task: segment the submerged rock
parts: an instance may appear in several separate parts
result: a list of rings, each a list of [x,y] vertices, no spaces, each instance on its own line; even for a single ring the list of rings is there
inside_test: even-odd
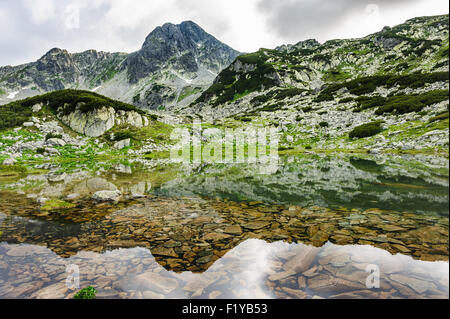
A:
[[[16,160],[12,158],[7,158],[9,159],[5,159],[2,164],[3,165],[10,166],[15,164],[16,162]]]

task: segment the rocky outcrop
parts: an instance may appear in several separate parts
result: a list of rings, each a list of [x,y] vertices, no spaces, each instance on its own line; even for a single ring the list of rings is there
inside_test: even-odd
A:
[[[126,124],[140,128],[148,125],[149,121],[147,117],[135,111],[126,111],[120,110],[116,111],[113,107],[103,107],[86,112],[83,112],[79,106],[74,111],[66,115],[61,112],[58,114],[58,118],[73,130],[78,133],[91,137],[99,137],[116,125]]]

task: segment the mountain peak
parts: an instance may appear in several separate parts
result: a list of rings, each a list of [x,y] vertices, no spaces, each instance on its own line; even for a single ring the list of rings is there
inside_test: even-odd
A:
[[[179,24],[166,23],[154,29],[146,38],[140,50],[129,55],[127,61],[129,82],[134,83],[163,67],[169,61],[175,61],[173,66],[177,71],[190,73],[195,72],[199,69],[200,64],[208,64],[208,70],[217,73],[225,66],[232,62],[239,53],[218,40],[192,21],[184,21]]]
[[[61,49],[56,47],[51,49],[42,57],[50,56],[51,55],[68,54],[68,51],[64,49]]]

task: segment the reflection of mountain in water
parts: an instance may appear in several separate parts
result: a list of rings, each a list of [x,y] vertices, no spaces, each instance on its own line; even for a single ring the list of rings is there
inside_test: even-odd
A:
[[[99,291],[98,298],[249,298],[253,299],[270,298],[293,298],[297,299],[316,298],[448,298],[448,263],[419,261],[399,254],[392,255],[381,249],[365,246],[337,246],[329,243],[320,248],[298,244],[290,244],[283,242],[268,243],[262,240],[250,239],[239,244],[214,263],[204,273],[193,273],[189,271],[178,273],[168,271],[161,267],[149,251],[143,248],[117,249],[103,253],[81,252],[67,259],[63,259],[44,247],[28,245],[19,245],[0,244],[1,257],[0,268],[0,298],[61,298],[73,296],[74,292],[69,290],[66,285],[66,266],[75,264],[80,272],[80,285],[84,287],[92,285]],[[373,270],[380,273],[378,279],[368,278]],[[367,282],[376,286],[372,288],[367,286]]]
[[[276,174],[268,175],[260,175],[258,166],[244,165],[229,166],[223,165],[210,165],[202,167],[190,176],[167,183],[157,191],[165,195],[204,195],[210,197],[217,196],[234,200],[255,200],[273,203],[280,203],[307,206],[317,205],[325,207],[340,206],[359,208],[364,209],[374,207],[401,211],[405,210],[423,213],[437,213],[448,216],[448,163],[446,159],[442,161],[430,158],[376,157],[334,156],[320,156],[316,155],[283,159]]]

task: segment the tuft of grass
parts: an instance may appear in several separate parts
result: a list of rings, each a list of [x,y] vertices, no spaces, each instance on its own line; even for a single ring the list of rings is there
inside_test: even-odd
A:
[[[0,165],[0,177],[6,177],[19,176],[25,174],[27,171],[28,170],[24,167],[19,165]]]
[[[96,298],[97,291],[94,287],[90,286],[89,287],[81,289],[78,293],[75,294],[73,298],[76,299],[87,299],[87,300]]]
[[[350,139],[357,138],[364,138],[373,136],[383,131],[382,125],[383,121],[376,121],[374,122],[368,123],[355,127],[349,134]]]
[[[388,98],[375,112],[377,115],[381,115],[385,113],[392,113],[403,114],[413,112],[418,112],[427,106],[443,101],[448,99],[449,94],[449,90],[435,90],[420,94],[403,95],[399,95]]]
[[[316,102],[329,101],[334,100],[334,93],[343,88],[347,88],[351,94],[358,95],[362,95],[371,93],[375,91],[377,87],[384,87],[391,88],[398,85],[402,88],[410,87],[411,88],[419,88],[428,83],[443,82],[448,81],[449,77],[449,71],[445,72],[423,73],[416,73],[404,75],[391,74],[370,76],[358,78],[348,82],[332,84],[320,92],[315,100]]]
[[[49,133],[45,136],[45,139],[46,141],[53,138],[61,139],[62,137],[62,135],[61,134]]]
[[[429,123],[431,123],[444,120],[449,118],[449,113],[448,111],[438,115],[431,118],[430,117]]]

